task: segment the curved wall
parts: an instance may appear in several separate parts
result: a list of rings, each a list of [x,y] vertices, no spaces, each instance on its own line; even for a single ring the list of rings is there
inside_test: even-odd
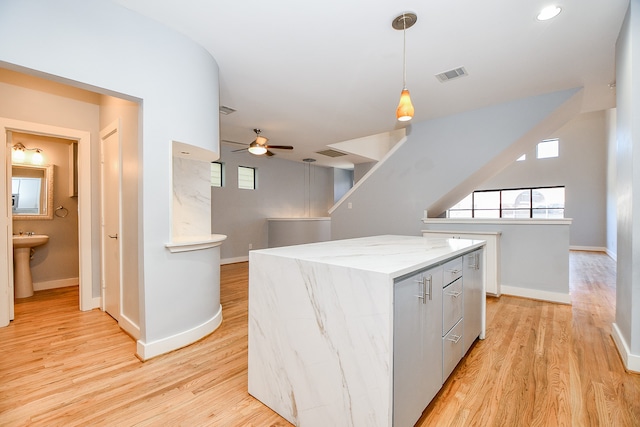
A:
[[[186,37],[113,3],[104,0],[51,2],[44,0],[23,1],[7,0],[0,5],[0,39],[12,42],[0,43],[0,65],[71,84],[102,93],[122,96],[141,101],[140,152],[140,191],[138,227],[140,268],[139,273],[141,332],[139,347],[184,333],[210,320],[211,312],[219,308],[219,291],[211,291],[211,279],[219,270],[213,259],[206,265],[198,252],[177,257],[167,251],[164,245],[171,240],[172,166],[171,141],[183,142],[205,149],[211,160],[219,158],[218,83],[218,68],[214,59],[201,47]],[[98,135],[92,134],[92,159],[97,159]],[[218,300],[205,310],[199,308],[204,297],[210,301],[217,296]],[[99,251],[99,237],[94,235],[92,251]],[[190,292],[186,293],[180,284],[188,283]]]

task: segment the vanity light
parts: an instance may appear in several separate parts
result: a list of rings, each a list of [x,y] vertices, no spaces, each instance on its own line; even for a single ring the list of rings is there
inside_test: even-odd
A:
[[[23,163],[25,159],[25,148],[23,144],[22,143],[18,143],[14,145],[13,144],[12,161],[18,163]]]
[[[559,6],[553,5],[546,7],[537,15],[537,20],[542,21],[550,20],[551,19],[557,16],[562,10]]]
[[[36,151],[33,155],[31,160],[32,164],[37,165],[42,165],[43,163],[43,159],[42,150],[40,149],[35,149]]]
[[[25,147],[22,143],[19,142],[13,145],[12,158],[12,162],[17,163],[24,163],[26,159],[26,151],[36,151],[31,157],[31,164],[37,165],[41,165],[43,163],[43,159],[42,150],[38,148],[29,149]]]

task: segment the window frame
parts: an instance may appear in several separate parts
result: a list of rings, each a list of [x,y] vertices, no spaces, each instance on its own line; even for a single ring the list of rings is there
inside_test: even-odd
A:
[[[220,177],[220,181],[219,185],[214,184],[213,179],[213,170],[211,170],[210,182],[210,186],[213,187],[220,188],[224,187],[225,183],[224,174],[225,170],[224,163],[222,162],[214,161],[212,162],[211,163],[211,168],[213,168],[213,165],[219,165]]]
[[[255,190],[257,189],[257,168],[248,166],[243,166],[239,165],[238,168],[238,189]],[[251,170],[252,172],[252,187],[245,187],[241,186],[241,170]]]
[[[561,188],[566,191],[566,186],[562,185],[556,186],[532,187],[511,188],[478,190],[471,193],[471,209],[447,209],[447,218],[475,218],[490,219],[490,217],[479,217],[476,215],[476,211],[499,211],[499,215],[496,219],[504,219],[503,212],[506,210],[511,211],[528,211],[528,216],[523,219],[533,219],[538,218],[533,216],[533,212],[541,209],[534,207],[533,200],[533,194],[535,190]],[[503,205],[503,191],[529,191],[529,204],[528,208],[513,208],[505,209]],[[487,192],[499,192],[499,207],[492,209],[476,209],[475,197],[476,193],[484,193]],[[471,211],[471,217],[465,217],[451,216],[449,212],[468,212]],[[563,219],[566,208],[566,204],[561,208],[551,208],[555,210],[562,210]]]

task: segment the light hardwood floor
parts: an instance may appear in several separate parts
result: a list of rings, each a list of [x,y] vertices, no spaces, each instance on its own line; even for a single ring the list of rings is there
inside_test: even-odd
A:
[[[9,327],[0,328],[0,426],[32,425],[55,426],[93,425],[232,426],[289,426],[288,422],[247,394],[247,263],[222,266],[221,293],[224,319],[220,328],[208,337],[188,347],[143,363],[134,356],[135,342],[122,332],[110,317],[99,311],[79,313],[77,287],[37,292],[34,297],[17,301],[16,318]],[[615,263],[604,254],[581,252],[571,254],[571,276],[572,306],[547,303],[505,296],[487,301],[487,340],[477,342],[449,379],[417,425],[426,426],[640,426],[640,375],[625,372],[610,335],[615,309]]]

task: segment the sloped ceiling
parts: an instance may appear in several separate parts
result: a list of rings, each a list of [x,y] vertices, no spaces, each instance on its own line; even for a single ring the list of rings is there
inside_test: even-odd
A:
[[[535,16],[549,1],[477,0],[438,1],[350,0],[335,1],[253,0],[220,2],[199,0],[113,0],[124,6],[182,32],[209,51],[220,66],[221,104],[236,109],[235,113],[221,117],[221,139],[249,143],[255,138],[252,128],[260,128],[273,144],[295,146],[292,152],[279,151],[276,155],[292,160],[315,157],[320,165],[349,167],[344,158],[326,158],[315,153],[331,144],[391,131],[400,127],[395,118],[395,110],[402,87],[402,33],[391,28],[392,19],[406,10],[418,15],[417,24],[407,31],[407,82],[416,110],[414,123],[512,100],[575,87],[584,87],[583,112],[614,107],[616,93],[609,86],[614,80],[614,46],[629,0],[582,0],[578,2],[560,2],[563,12],[551,21],[539,22]],[[463,65],[470,75],[441,84],[434,75]]]

